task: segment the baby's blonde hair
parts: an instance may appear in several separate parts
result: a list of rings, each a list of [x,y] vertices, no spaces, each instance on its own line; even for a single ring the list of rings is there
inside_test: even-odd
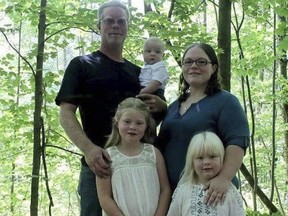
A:
[[[146,46],[146,45],[151,42],[154,43],[156,43],[161,49],[162,53],[164,53],[165,49],[165,44],[160,38],[156,37],[151,37],[147,39],[144,44],[144,50]]]

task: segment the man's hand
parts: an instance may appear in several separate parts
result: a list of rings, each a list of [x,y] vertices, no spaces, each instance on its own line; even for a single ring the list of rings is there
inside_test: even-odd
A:
[[[90,168],[95,174],[101,178],[105,178],[109,176],[110,174],[110,166],[111,160],[108,153],[105,150],[98,146],[94,145],[89,148],[89,149],[85,154],[85,160],[86,162]]]
[[[86,162],[94,173],[100,177],[106,177],[110,175],[110,169],[109,171],[111,160],[107,152],[103,149],[96,145],[88,138],[86,134],[83,130],[76,116],[76,111],[78,107],[70,103],[62,102],[60,106],[60,121],[61,125],[72,142],[84,153]]]
[[[152,113],[161,112],[167,109],[167,105],[165,101],[160,98],[161,97],[151,94],[144,93],[136,96],[136,97],[140,99],[147,104],[149,108]]]
[[[204,203],[211,206],[216,206],[219,202],[222,203],[225,201],[227,191],[231,182],[228,180],[218,175],[209,181],[209,182],[204,188],[206,191],[204,199]]]

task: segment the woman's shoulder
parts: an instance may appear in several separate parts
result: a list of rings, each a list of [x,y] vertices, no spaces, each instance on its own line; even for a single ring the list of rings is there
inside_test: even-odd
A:
[[[219,98],[224,97],[222,98],[236,97],[234,95],[226,90],[221,90],[212,95],[213,98],[213,96],[216,97],[221,97]]]
[[[239,101],[237,97],[233,94],[225,90],[222,90],[218,92],[210,96],[209,95],[210,100],[217,101],[218,103],[222,101],[222,102],[227,103],[228,101],[234,103],[234,102],[238,103]]]
[[[169,104],[168,109],[172,109],[179,106],[179,99],[178,98],[176,99]]]

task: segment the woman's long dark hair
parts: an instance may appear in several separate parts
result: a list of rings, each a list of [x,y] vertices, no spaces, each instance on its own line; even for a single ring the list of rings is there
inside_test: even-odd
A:
[[[222,89],[221,84],[221,79],[219,75],[219,64],[217,56],[215,51],[210,45],[203,43],[195,43],[191,45],[184,51],[182,58],[182,63],[187,52],[192,48],[198,47],[202,49],[207,55],[211,61],[212,65],[216,65],[217,67],[215,71],[211,76],[206,89],[204,93],[208,95],[211,95],[221,90]],[[178,100],[181,102],[186,100],[189,94],[189,85],[185,80],[183,76],[183,71],[180,75],[179,80],[179,87],[178,91],[179,95]]]

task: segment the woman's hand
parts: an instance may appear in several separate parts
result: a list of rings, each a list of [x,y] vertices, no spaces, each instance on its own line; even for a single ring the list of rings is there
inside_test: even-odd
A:
[[[232,182],[219,175],[209,181],[209,182],[204,188],[206,191],[204,199],[204,203],[211,206],[215,206],[220,202],[221,204],[224,203],[226,196],[228,190],[231,183]]]

